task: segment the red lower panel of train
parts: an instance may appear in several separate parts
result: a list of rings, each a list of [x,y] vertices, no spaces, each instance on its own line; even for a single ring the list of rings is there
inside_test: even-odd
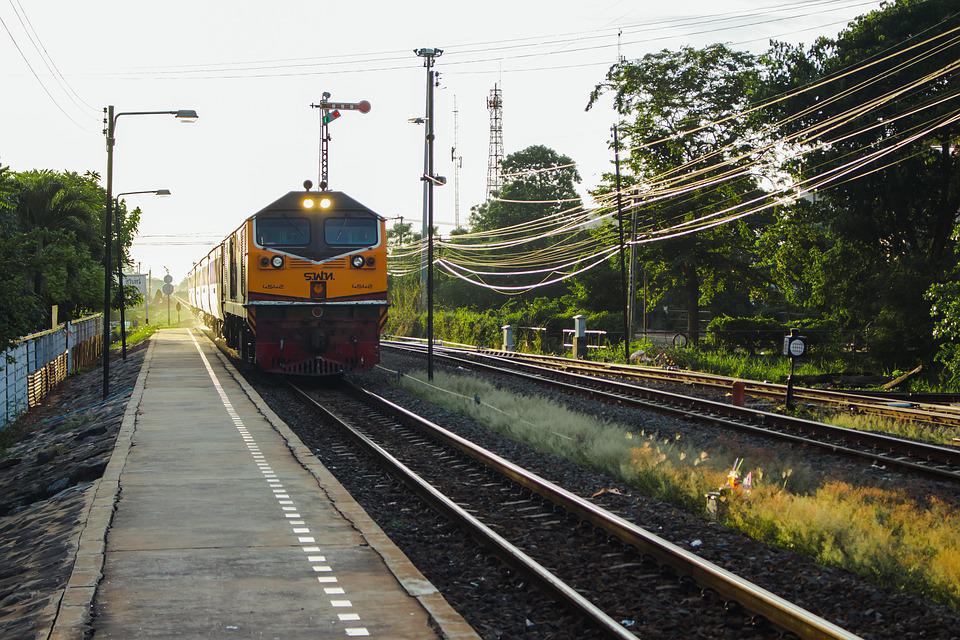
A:
[[[255,355],[258,368],[271,373],[314,376],[333,375],[345,372],[370,369],[379,362],[379,322],[381,305],[297,305],[257,306],[255,317]]]

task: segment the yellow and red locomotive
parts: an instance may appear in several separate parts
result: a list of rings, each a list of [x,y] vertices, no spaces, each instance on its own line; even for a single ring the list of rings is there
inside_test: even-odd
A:
[[[307,191],[290,192],[253,215],[197,263],[189,275],[190,302],[203,322],[240,353],[240,358],[267,372],[300,375],[330,375],[369,368],[379,362],[379,335],[387,310],[386,231],[384,219],[343,192],[311,191]]]

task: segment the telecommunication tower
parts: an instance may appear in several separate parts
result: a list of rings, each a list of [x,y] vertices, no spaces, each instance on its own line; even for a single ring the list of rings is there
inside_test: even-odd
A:
[[[490,122],[488,165],[486,190],[488,198],[499,193],[503,185],[503,174],[502,170],[503,154],[502,109],[502,92],[495,83],[487,100]]]
[[[462,156],[458,151],[458,111],[456,97],[454,94],[454,106],[453,110],[454,122],[454,144],[451,150],[451,160],[454,166],[454,186],[455,206],[454,210],[455,218],[455,228],[460,229],[460,201],[459,197],[460,185],[460,170],[462,166]]]

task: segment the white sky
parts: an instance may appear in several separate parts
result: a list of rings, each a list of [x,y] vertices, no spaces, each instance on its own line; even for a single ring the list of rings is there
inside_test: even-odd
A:
[[[307,106],[329,90],[333,100],[372,102],[370,114],[347,112],[331,125],[330,188],[344,191],[387,217],[402,215],[420,225],[423,130],[406,119],[423,114],[425,73],[412,49],[438,46],[446,51],[436,64],[443,85],[436,92],[436,172],[449,178],[448,186],[436,190],[435,219],[445,234],[454,221],[453,138],[453,97],[459,105],[459,149],[463,159],[460,196],[461,221],[484,196],[488,145],[487,93],[497,81],[503,89],[505,152],[544,143],[578,162],[583,191],[594,186],[611,162],[607,144],[614,117],[608,103],[584,113],[589,93],[617,57],[617,27],[623,27],[622,54],[630,59],[663,48],[726,42],[757,52],[765,49],[770,36],[798,43],[838,32],[846,21],[881,4],[864,0],[733,0],[501,2],[253,2],[245,0],[170,3],[119,1],[6,0],[0,2],[0,16],[54,99],[81,127],[64,115],[32,75],[6,32],[0,26],[0,110],[0,162],[16,170],[39,168],[106,171],[100,108],[113,103],[119,111],[195,108],[201,117],[195,125],[180,124],[168,116],[123,117],[117,128],[114,192],[169,188],[173,198],[132,196],[127,203],[145,211],[132,257],[158,274],[166,265],[178,281],[213,241],[236,227],[247,216],[308,179],[318,182],[318,112]],[[53,62],[82,101],[72,96],[48,70],[17,16],[21,5]]]

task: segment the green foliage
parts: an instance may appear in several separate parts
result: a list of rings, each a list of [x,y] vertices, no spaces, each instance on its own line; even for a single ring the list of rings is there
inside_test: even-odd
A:
[[[855,180],[840,181],[811,200],[784,207],[759,242],[762,267],[769,269],[771,281],[786,301],[835,320],[844,329],[863,331],[875,359],[895,366],[912,366],[932,355],[930,300],[922,296],[956,261],[950,234],[960,203],[960,155],[951,152],[960,138],[960,127],[955,122],[883,159],[897,164]],[[819,80],[960,25],[954,0],[897,0],[856,19],[835,38],[823,38],[807,49],[775,42],[763,60],[768,80],[761,88],[767,98]],[[852,155],[888,144],[925,127],[929,121],[951,113],[957,106],[951,102],[933,104],[953,91],[957,72],[903,94],[897,100],[867,112],[847,124],[827,130],[809,139],[809,145],[837,139],[807,155],[802,164],[786,167],[796,179],[809,178],[811,166],[820,174],[848,163]],[[813,90],[797,94],[762,112],[768,122],[809,110],[778,129],[783,134],[793,133],[848,109],[855,108],[956,61],[957,43],[935,51],[923,48],[910,55],[891,58]],[[869,81],[861,90],[846,96],[843,91]],[[914,63],[896,68],[912,55],[921,54]],[[913,115],[895,120],[893,116],[913,111]],[[885,126],[864,129],[882,120]]]
[[[705,181],[717,175],[716,160],[730,160],[730,169],[750,162],[748,151],[759,136],[749,118],[723,119],[729,114],[747,107],[760,80],[757,60],[751,55],[719,44],[697,49],[691,47],[649,54],[639,60],[619,62],[608,71],[605,81],[592,92],[589,108],[604,94],[612,92],[614,106],[621,117],[621,129],[626,146],[630,149],[626,159],[627,184],[651,181],[659,175],[682,166],[687,172],[698,171]],[[757,279],[753,264],[754,226],[760,223],[760,218],[748,222],[741,220],[696,233],[640,246],[640,259],[646,266],[655,300],[671,289],[683,291],[683,305],[688,311],[688,337],[696,341],[699,333],[698,314],[700,306],[720,296],[727,298],[746,296]],[[697,188],[679,198],[663,200],[635,211],[643,228],[663,228],[735,205],[757,194],[756,179],[745,173],[740,179],[723,183],[719,188]],[[612,177],[608,174],[599,192],[613,191]],[[696,131],[682,137],[674,134],[687,129]]]
[[[742,348],[752,353],[762,349],[774,349],[782,342],[785,330],[783,323],[772,318],[762,316],[742,317],[718,316],[711,320],[707,327],[708,332],[716,344],[728,348]]]
[[[503,162],[503,171],[507,177],[497,199],[491,199],[471,209],[470,223],[472,231],[489,231],[544,218],[578,206],[579,202],[548,202],[579,198],[574,185],[580,182],[579,172],[572,166],[559,170],[535,172],[546,168],[573,164],[572,159],[542,145],[535,145],[506,156]],[[510,199],[525,202],[508,202]]]
[[[934,337],[941,342],[936,358],[945,366],[948,377],[954,385],[960,386],[960,277],[951,281],[932,285],[927,295],[928,300],[932,302],[931,313],[937,321],[934,327]]]
[[[762,355],[731,351],[723,348],[713,349],[705,349],[690,346],[681,348],[672,348],[664,351],[664,359],[683,369],[698,371],[745,379],[778,382],[785,381],[789,372],[790,363],[788,358],[781,355],[779,350],[772,354]],[[816,375],[847,370],[846,362],[840,357],[828,354],[824,357],[805,357],[797,360],[796,375]]]
[[[0,346],[7,345],[18,337],[50,326],[50,306],[59,305],[59,319],[69,319],[102,308],[103,274],[103,248],[102,231],[105,196],[97,174],[36,170],[14,173],[0,168],[0,258],[4,266],[5,276],[0,283]],[[129,213],[122,204],[118,210],[120,239],[125,252],[129,247],[139,222],[139,209]],[[138,297],[131,287],[125,292],[129,300]]]

